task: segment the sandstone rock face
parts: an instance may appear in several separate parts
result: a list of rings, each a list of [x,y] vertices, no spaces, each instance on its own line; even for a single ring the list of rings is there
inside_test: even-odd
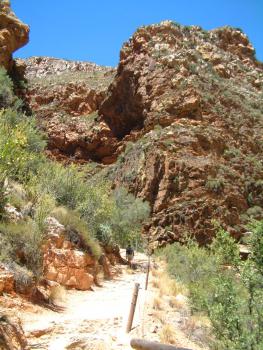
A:
[[[110,167],[109,172],[115,180],[115,184],[128,186],[131,192],[149,201],[153,209],[151,219],[145,227],[145,234],[151,238],[153,248],[180,239],[185,233],[195,235],[200,242],[205,243],[209,242],[214,234],[213,218],[217,220],[237,239],[246,231],[245,225],[251,216],[263,217],[263,194],[260,180],[263,174],[262,153],[263,104],[262,100],[263,74],[262,64],[255,59],[254,50],[247,38],[240,30],[226,27],[206,32],[199,27],[184,27],[167,21],[160,24],[140,28],[122,48],[116,76],[108,91],[107,96],[99,110],[100,118],[108,124],[113,134],[127,148],[116,164]]]
[[[14,275],[5,268],[4,267],[0,265],[0,294],[5,293],[10,293],[14,291]]]
[[[120,61],[114,81],[109,88],[107,96],[99,111],[103,118],[109,125],[116,136],[122,138],[134,130],[143,128],[147,130],[155,125],[167,126],[180,118],[184,118],[196,120],[201,120],[204,112],[201,87],[197,80],[203,78],[210,73],[210,81],[213,75],[219,75],[225,78],[234,78],[238,73],[243,77],[246,71],[245,67],[249,67],[252,71],[255,66],[254,79],[258,78],[261,70],[257,66],[254,56],[254,50],[245,35],[238,30],[226,27],[207,32],[198,27],[184,27],[167,21],[159,25],[155,25],[139,28],[130,41],[123,45],[120,56]],[[238,63],[246,65],[241,73]],[[249,81],[252,77],[246,76]]]
[[[33,57],[25,60],[16,60],[16,70],[18,75],[24,77],[27,81],[27,89],[19,92],[21,96],[27,103],[29,108],[37,117],[40,126],[47,132],[49,141],[48,147],[49,149],[48,154],[58,159],[65,160],[70,157],[76,161],[86,161],[91,159],[105,163],[111,163],[117,158],[114,155],[118,147],[118,143],[107,124],[103,122],[96,123],[97,116],[96,112],[104,99],[106,89],[112,80],[115,70],[109,67],[102,67],[92,63],[71,61],[44,57]]]
[[[12,53],[23,46],[28,43],[29,37],[29,27],[20,21],[10,9],[10,4],[8,0],[3,0],[5,1],[1,1],[0,8],[0,66],[4,66],[7,70],[11,70],[13,66]]]
[[[72,243],[66,239],[63,235],[65,232],[64,226],[60,224],[53,218],[49,218],[49,227],[50,227],[48,240],[45,246],[44,251],[43,267],[44,269],[44,277],[49,280],[59,283],[59,284],[69,288],[74,288],[80,290],[88,290],[94,282],[94,278],[96,274],[96,261],[91,256],[84,252],[76,249]]]

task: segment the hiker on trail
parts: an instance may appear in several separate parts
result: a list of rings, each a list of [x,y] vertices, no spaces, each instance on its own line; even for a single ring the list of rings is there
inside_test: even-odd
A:
[[[132,247],[131,248],[131,244],[128,244],[128,247],[126,249],[126,259],[127,259],[130,266],[132,265],[132,261],[134,257],[134,251]]]

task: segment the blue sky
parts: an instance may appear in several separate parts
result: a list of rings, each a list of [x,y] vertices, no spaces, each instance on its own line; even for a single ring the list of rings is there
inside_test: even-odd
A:
[[[127,0],[17,0],[11,0],[12,7],[18,17],[31,26],[30,43],[15,53],[15,57],[44,56],[49,56],[68,59],[90,61],[105,65],[115,66],[118,62],[120,49],[124,41],[128,39],[139,26],[156,23],[166,19],[170,19],[185,25],[199,25],[206,29],[212,29],[220,26],[229,25],[242,28],[249,37],[256,50],[257,58],[263,61],[263,0]]]

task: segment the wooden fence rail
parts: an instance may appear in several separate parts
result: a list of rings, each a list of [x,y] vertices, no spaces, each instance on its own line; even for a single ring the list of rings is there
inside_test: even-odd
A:
[[[135,339],[131,339],[130,343],[131,347],[137,350],[190,350],[192,349],[183,348],[179,348],[175,346],[163,344],[157,342],[149,341],[143,339],[139,339],[133,338]]]
[[[137,301],[139,290],[140,285],[139,283],[135,283],[132,299],[128,320],[127,326],[126,328],[126,332],[129,333],[131,331],[132,327],[133,320],[136,307]]]

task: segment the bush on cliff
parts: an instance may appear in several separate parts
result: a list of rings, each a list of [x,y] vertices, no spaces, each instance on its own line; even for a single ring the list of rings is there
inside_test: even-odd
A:
[[[13,91],[13,84],[11,79],[7,76],[6,71],[2,68],[0,66],[0,109],[3,108],[9,107],[13,102],[14,98]],[[0,5],[1,7],[1,3],[0,1]]]
[[[30,119],[19,112],[11,109],[8,109],[0,111],[0,166],[1,172],[6,174],[6,176],[25,183],[28,181],[32,173],[36,172],[37,169],[42,158],[41,153],[44,149],[45,143],[43,136],[36,128],[34,119]]]
[[[190,240],[185,246],[176,243],[161,250],[159,254],[166,259],[170,275],[186,284],[190,292],[190,298],[193,312],[197,311],[206,313],[211,322],[214,336],[213,349],[220,350],[226,349],[237,350],[251,349],[256,350],[263,349],[263,333],[262,329],[263,319],[263,291],[262,287],[263,275],[263,222],[257,222],[253,224],[250,240],[251,254],[245,263],[239,258],[237,245],[227,232],[220,230],[210,249],[198,246],[196,242]]]
[[[34,272],[35,275],[40,276],[42,271],[42,244],[46,228],[45,220],[55,206],[53,198],[45,194],[40,197],[35,207],[34,213],[32,217],[23,219],[16,222],[2,221],[0,224],[1,243],[0,248],[0,259],[5,262],[11,262],[13,261],[26,266],[29,269]]]
[[[82,219],[80,217],[78,213],[67,209],[63,207],[57,207],[52,211],[51,215],[55,217],[60,223],[64,225],[68,236],[68,239],[79,246],[82,249],[86,251],[95,257],[99,258],[101,254],[101,249],[98,243],[92,236],[88,230],[86,222]]]
[[[130,241],[137,246],[141,246],[141,236],[140,231],[142,223],[148,216],[150,211],[148,203],[144,202],[140,199],[136,199],[133,195],[128,193],[126,189],[120,188],[112,192],[111,188],[111,184],[103,179],[89,180],[85,179],[85,173],[75,166],[70,166],[66,168],[57,163],[49,162],[48,164],[44,163],[39,169],[37,174],[31,182],[30,189],[35,188],[35,193],[46,192],[55,198],[57,203],[70,209],[69,213],[79,216],[86,225],[86,231],[93,237],[105,244],[105,240],[114,242],[124,246]],[[105,236],[107,230],[107,240]],[[105,227],[109,228],[105,231]],[[83,236],[87,237],[87,233]]]

